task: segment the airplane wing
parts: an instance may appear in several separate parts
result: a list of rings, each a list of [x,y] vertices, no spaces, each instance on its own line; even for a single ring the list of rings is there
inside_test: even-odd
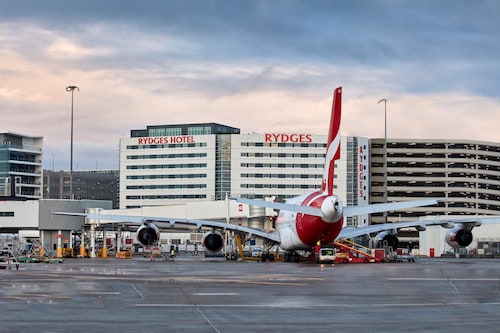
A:
[[[448,218],[444,217],[440,218],[425,220],[419,220],[408,222],[402,222],[378,224],[355,228],[351,228],[349,227],[342,229],[337,239],[346,238],[350,238],[373,233],[377,233],[382,231],[395,230],[403,228],[409,228],[413,227],[419,230],[425,230],[425,227],[438,225],[447,228],[451,228],[457,224],[470,225],[475,227],[484,224],[493,224],[500,223],[500,216],[467,216],[465,217],[452,217]]]
[[[384,212],[412,208],[433,205],[437,204],[442,199],[427,199],[425,200],[417,200],[403,201],[387,203],[374,204],[359,206],[348,206],[344,207],[344,217],[352,217],[352,216],[368,214]]]
[[[53,215],[78,216],[85,217],[89,219],[101,220],[101,224],[114,223],[123,223],[135,225],[141,225],[147,223],[155,223],[160,227],[165,229],[178,227],[187,229],[188,227],[199,229],[204,227],[209,228],[213,228],[245,233],[250,237],[254,236],[274,242],[279,243],[279,234],[275,232],[267,232],[264,230],[230,224],[223,222],[189,219],[163,217],[147,216],[118,215],[108,214],[94,214],[63,212],[54,212]]]

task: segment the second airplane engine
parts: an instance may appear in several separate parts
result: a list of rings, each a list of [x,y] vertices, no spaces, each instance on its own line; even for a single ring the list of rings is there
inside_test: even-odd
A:
[[[387,231],[383,231],[385,232],[381,232],[376,235],[373,241],[373,247],[376,248],[384,248],[385,246],[390,247],[394,250],[396,250],[399,244],[399,241],[398,236]]]
[[[223,235],[219,232],[215,231],[215,232],[210,231],[212,232],[207,232],[203,237],[202,242],[202,246],[210,253],[214,253],[219,252],[222,248],[224,244],[224,240]]]
[[[137,239],[142,245],[147,246],[152,246],[157,245],[160,239],[160,232],[157,226],[151,223],[147,224],[144,224],[140,227],[138,229],[136,233],[137,233]]]
[[[461,225],[459,225],[447,231],[445,238],[446,242],[453,248],[460,248],[468,246],[472,243],[473,237],[471,230],[466,229]]]

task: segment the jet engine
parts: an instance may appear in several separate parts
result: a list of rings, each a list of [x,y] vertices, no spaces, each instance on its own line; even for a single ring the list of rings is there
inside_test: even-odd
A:
[[[395,232],[384,231],[379,233],[378,233],[373,240],[373,248],[384,248],[385,246],[390,247],[392,247],[393,250],[397,249],[397,248],[399,244],[399,240]]]
[[[157,226],[151,223],[146,223],[139,227],[136,233],[137,235],[137,240],[144,246],[153,246],[157,245],[160,239],[160,232]]]
[[[461,225],[458,225],[453,228],[447,231],[445,238],[446,242],[452,247],[456,249],[459,248],[466,247],[472,243],[473,237],[471,230],[465,228]]]
[[[202,241],[202,245],[206,250],[209,254],[214,254],[220,251],[222,248],[224,244],[224,238],[222,234],[220,232],[216,231],[211,231],[204,234]]]
[[[329,196],[322,202],[321,207],[321,211],[323,215],[322,219],[326,222],[336,222],[340,221],[343,215],[343,208],[341,200],[336,196]]]

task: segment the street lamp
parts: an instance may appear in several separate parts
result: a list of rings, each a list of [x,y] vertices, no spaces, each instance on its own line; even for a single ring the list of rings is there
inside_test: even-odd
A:
[[[384,98],[380,100],[379,99],[378,104],[379,104],[384,101],[384,202],[387,203],[387,175],[388,177],[387,170],[387,108],[386,110],[387,99]],[[384,223],[387,223],[387,212],[384,212]]]
[[[70,86],[66,87],[66,92],[71,92],[71,128],[70,149],[70,199],[74,199],[73,190],[73,102],[74,92],[75,90],[79,91],[79,88],[76,86]]]

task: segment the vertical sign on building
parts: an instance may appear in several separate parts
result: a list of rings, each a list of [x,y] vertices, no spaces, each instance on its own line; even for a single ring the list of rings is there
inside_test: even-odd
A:
[[[358,161],[357,165],[358,173],[358,204],[368,204],[369,198],[369,148],[368,139],[364,138],[358,138]]]
[[[357,165],[358,177],[357,176],[358,182],[358,196],[357,200],[359,205],[365,205],[369,204],[369,200],[370,194],[369,195],[370,181],[369,158],[370,155],[369,150],[369,143],[367,138],[358,137],[358,161]],[[358,216],[357,227],[369,224],[368,223],[368,215],[363,215]]]

